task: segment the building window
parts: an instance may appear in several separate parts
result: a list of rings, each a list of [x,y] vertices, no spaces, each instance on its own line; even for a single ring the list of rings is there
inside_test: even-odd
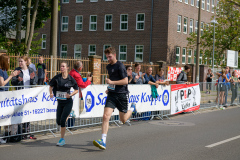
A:
[[[120,17],[120,30],[128,30],[128,15],[126,14],[121,14]]]
[[[214,9],[215,5],[215,0],[212,0],[212,5],[211,12],[214,13],[215,11],[214,12],[215,7]]]
[[[144,30],[145,14],[137,14],[136,21],[136,30]]]
[[[184,17],[184,28],[183,33],[187,34],[187,26],[188,28],[187,23],[188,18],[186,17]]]
[[[182,57],[182,64],[185,64],[186,62],[186,48],[183,48]]]
[[[41,44],[42,48],[42,49],[46,49],[46,34],[42,34],[42,46]]]
[[[188,64],[191,64],[192,62],[192,49],[189,49],[188,54]]]
[[[179,64],[180,51],[180,47],[176,47],[176,64]]]
[[[107,44],[103,46],[103,60],[107,60],[107,58],[104,52],[105,50],[106,49],[112,46],[110,45],[112,44]]]
[[[82,45],[80,44],[75,44],[74,47],[74,58],[77,59],[81,59],[81,57]]]
[[[98,2],[98,0],[90,0],[90,2]]]
[[[205,0],[202,0],[202,9],[205,10]]]
[[[144,46],[142,45],[135,45],[135,62],[143,62],[143,50]]]
[[[62,30],[61,28],[62,32],[67,32],[68,30],[68,16],[62,16]]]
[[[195,32],[197,35],[198,27],[198,21],[196,19],[195,24]]]
[[[197,0],[196,7],[199,8],[199,0]]]
[[[90,15],[90,24],[89,28],[90,26],[89,30],[92,31],[96,31],[97,29],[97,15]]]
[[[210,0],[207,0],[207,11],[210,11]]]
[[[180,2],[182,2],[182,0],[177,0]]]
[[[69,0],[62,0],[62,3],[69,3]]]
[[[192,33],[193,31],[193,19],[190,19],[190,29],[189,33]]]
[[[201,51],[200,53],[199,60],[199,64],[202,64],[202,55],[203,55]]]
[[[82,31],[82,28],[83,24],[82,26],[83,21],[83,17],[81,16],[76,16],[75,21],[75,31]]]
[[[114,1],[112,0],[104,0],[107,1]]]
[[[60,57],[62,58],[66,58],[67,56],[67,44],[62,44],[61,47],[61,53]]]
[[[181,32],[181,17],[183,16],[178,15],[177,29],[177,32]]]
[[[127,59],[127,45],[119,45],[119,61],[126,61]]]
[[[209,24],[206,24],[206,29],[208,32],[209,28]]]
[[[76,3],[82,3],[84,1],[82,0],[76,0]]]
[[[201,22],[201,37],[203,34],[204,24],[205,23]]]
[[[89,45],[89,56],[92,55],[96,55],[96,45]]]
[[[104,30],[107,31],[111,31],[112,29],[112,15],[105,15],[105,25]]]
[[[185,4],[188,4],[188,0],[185,0]]]
[[[194,1],[196,0],[191,0],[191,6],[194,6]]]

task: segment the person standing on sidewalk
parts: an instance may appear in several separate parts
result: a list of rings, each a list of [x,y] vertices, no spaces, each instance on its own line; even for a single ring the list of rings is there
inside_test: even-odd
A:
[[[207,81],[206,90],[207,88],[206,94],[210,93],[208,94],[210,94],[212,82],[213,77],[214,79],[214,75],[211,70],[212,69],[208,69],[208,72],[205,79]]]
[[[39,62],[37,66],[37,70],[38,80],[38,85],[43,85],[44,82],[46,82],[46,76],[47,70],[46,66],[43,62],[44,58],[43,60],[43,56],[39,56]]]
[[[104,52],[106,56],[109,63],[106,68],[107,68],[109,76],[109,78],[106,78],[106,82],[108,85],[106,93],[108,93],[105,105],[103,117],[102,128],[102,138],[98,140],[93,140],[93,144],[101,149],[106,149],[106,139],[109,126],[109,120],[115,108],[119,109],[119,114],[120,120],[124,123],[129,119],[135,109],[135,108],[131,107],[129,111],[128,108],[128,93],[129,95],[128,86],[128,77],[126,69],[124,65],[116,59],[116,52],[114,48],[112,47],[108,47]]]

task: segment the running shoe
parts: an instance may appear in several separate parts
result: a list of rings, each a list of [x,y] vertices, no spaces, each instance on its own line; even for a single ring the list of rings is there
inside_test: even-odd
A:
[[[59,146],[64,146],[65,145],[65,141],[62,137],[56,145]]]
[[[5,144],[7,140],[1,139],[0,140],[0,144]]]
[[[102,141],[104,140],[101,139],[93,141],[93,144],[97,147],[104,150],[106,149],[106,144]]]
[[[137,114],[136,105],[137,104],[133,103],[131,104],[131,108],[133,108],[132,116],[133,115],[134,116]]]

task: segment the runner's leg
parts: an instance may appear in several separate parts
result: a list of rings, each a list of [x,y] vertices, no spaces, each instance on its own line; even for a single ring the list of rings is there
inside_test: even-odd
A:
[[[102,134],[107,134],[109,126],[109,121],[113,112],[113,109],[108,107],[105,107],[104,110],[103,118],[102,129]]]

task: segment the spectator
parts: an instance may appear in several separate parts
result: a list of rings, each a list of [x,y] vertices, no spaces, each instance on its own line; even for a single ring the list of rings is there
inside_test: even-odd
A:
[[[211,71],[211,69],[208,69],[208,72],[205,79],[207,81],[206,90],[207,88],[206,94],[209,93],[210,94],[211,87],[212,81],[212,80],[214,77],[214,75]]]
[[[220,73],[218,81],[218,87],[220,92],[219,95],[220,99],[220,103],[218,104],[223,105],[224,103],[224,94],[226,87],[225,83],[226,79],[225,80],[226,74],[225,75],[226,70],[224,69],[222,69],[222,72],[216,73],[218,75]]]
[[[30,66],[34,71],[36,74],[36,68],[35,64],[31,63],[31,59],[32,58],[28,57],[29,68]]]
[[[160,82],[155,82],[157,81],[153,78],[152,73],[152,67],[148,67],[147,70],[147,74],[144,75],[145,80],[145,84],[155,85],[156,87],[157,89],[159,85],[158,83]]]
[[[128,77],[128,84],[136,84],[136,81],[137,80],[133,79],[132,70],[132,66],[126,66],[127,73]]]
[[[46,83],[46,75],[47,71],[46,66],[43,62],[44,61],[43,56],[39,56],[39,62],[37,66],[37,70],[38,80],[38,85],[43,85],[44,83],[45,81]]]
[[[135,66],[135,72],[133,72],[133,79],[137,80],[136,81],[136,84],[144,84],[145,82],[145,78],[144,77],[145,73],[140,72],[141,68],[141,65],[138,63],[136,63]]]
[[[166,81],[165,82],[164,71],[161,67],[158,71],[158,74],[155,75],[155,80],[158,81],[158,84],[168,85],[169,83],[170,82]]]
[[[232,77],[230,81],[231,81],[231,89],[232,91],[231,104],[232,105],[237,96],[238,86],[238,84],[239,80],[235,71],[232,72]]]
[[[188,82],[187,77],[187,73],[190,72],[190,67],[187,65],[185,65],[184,68],[184,70],[179,73],[181,74],[178,75],[176,83],[179,84],[190,84],[190,82]]]
[[[74,68],[70,71],[69,75],[71,75],[75,80],[76,81],[79,88],[79,96],[81,99],[82,95],[80,94],[81,92],[80,88],[81,90],[81,88],[85,88],[89,85],[91,84],[92,79],[93,78],[89,76],[88,78],[87,76],[87,81],[85,82],[84,83],[80,73],[83,68],[82,62],[81,61],[77,61],[74,65]]]

